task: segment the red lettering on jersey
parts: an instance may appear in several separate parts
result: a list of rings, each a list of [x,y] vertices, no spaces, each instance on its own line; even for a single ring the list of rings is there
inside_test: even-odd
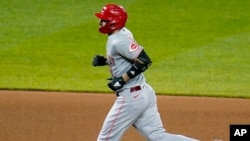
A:
[[[107,61],[110,66],[114,65],[115,64],[114,60],[111,56],[107,55]]]
[[[135,43],[131,43],[133,44],[130,44],[129,49],[131,52],[136,50],[140,47]]]

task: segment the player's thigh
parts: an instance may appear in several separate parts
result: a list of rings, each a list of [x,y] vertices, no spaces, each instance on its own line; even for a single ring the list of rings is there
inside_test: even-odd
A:
[[[134,124],[133,126],[147,138],[151,139],[155,138],[155,136],[162,134],[166,131],[165,130],[163,127],[162,120],[161,122],[160,113],[159,115],[158,110],[156,104],[155,104],[144,111],[143,113]]]
[[[118,96],[116,100],[109,112],[105,120],[103,128],[107,128],[103,131],[107,131],[108,133],[108,129],[116,130],[113,132],[123,132],[127,130],[127,128],[133,124],[141,114],[144,110],[143,106],[138,103],[140,103],[144,101],[143,99],[139,99],[136,101],[130,101],[132,100],[127,101],[125,96]],[[136,107],[138,108],[135,108]],[[140,107],[142,108],[139,108]]]

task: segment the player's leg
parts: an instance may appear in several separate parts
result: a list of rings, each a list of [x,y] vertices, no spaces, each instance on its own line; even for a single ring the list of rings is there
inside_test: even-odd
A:
[[[144,95],[148,101],[148,107],[144,112],[133,125],[145,138],[150,141],[197,141],[197,140],[180,135],[173,134],[167,133],[163,126],[157,106],[156,101],[156,97],[154,92],[150,85],[144,88],[145,95],[144,93]]]
[[[144,110],[145,106],[141,105],[140,106],[136,106],[136,104],[139,102],[135,102],[131,101],[131,98],[123,96],[118,96],[114,104],[110,110],[105,120],[102,128],[99,134],[97,141],[119,141],[124,133],[135,121],[142,112]],[[125,95],[129,95],[128,92],[127,94],[123,94]],[[136,107],[138,108],[133,108]]]

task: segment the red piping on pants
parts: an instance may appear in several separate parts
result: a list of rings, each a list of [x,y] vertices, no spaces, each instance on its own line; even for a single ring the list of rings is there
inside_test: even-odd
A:
[[[119,108],[118,112],[115,117],[115,119],[114,119],[111,127],[107,137],[106,140],[107,141],[109,140],[109,137],[112,132],[113,128],[115,123],[118,118],[118,116],[119,116],[124,104],[125,98],[124,96],[123,99],[121,106]]]

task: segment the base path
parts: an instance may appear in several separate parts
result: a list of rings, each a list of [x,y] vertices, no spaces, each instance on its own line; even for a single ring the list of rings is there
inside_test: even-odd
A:
[[[0,141],[95,141],[107,113],[112,105],[115,98],[115,94],[105,94],[56,92],[13,91],[0,91]],[[199,139],[202,141],[215,141],[213,140],[229,141],[229,124],[250,124],[250,99],[222,98],[196,97],[170,96],[157,96],[159,111],[165,127],[170,133],[180,134]],[[135,129],[131,127],[126,133],[122,139],[122,141],[145,141]]]

